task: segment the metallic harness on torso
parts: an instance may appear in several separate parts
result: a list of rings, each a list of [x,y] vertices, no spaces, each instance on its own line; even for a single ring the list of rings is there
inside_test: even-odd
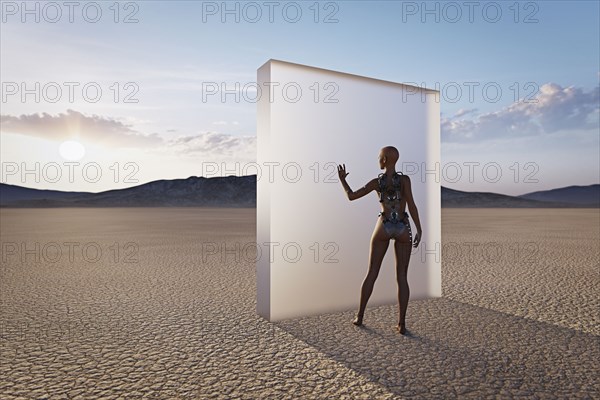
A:
[[[380,202],[388,201],[393,202],[397,200],[400,201],[401,197],[401,176],[402,172],[398,173],[396,171],[392,177],[392,185],[389,189],[387,186],[386,175],[383,173],[379,174],[378,178],[380,197]],[[399,218],[399,213],[395,208],[395,204],[392,204],[392,210],[389,217],[385,216],[383,211],[379,212],[378,216],[384,216],[383,222],[390,222],[394,223],[403,222],[409,226],[408,221],[408,213],[404,211],[404,215],[402,219]]]

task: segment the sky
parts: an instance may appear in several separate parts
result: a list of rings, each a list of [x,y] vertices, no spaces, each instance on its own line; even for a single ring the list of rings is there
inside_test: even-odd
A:
[[[446,2],[375,1],[223,2],[178,1],[102,2],[27,2],[1,1],[0,78],[2,85],[0,138],[1,182],[36,188],[93,192],[133,186],[154,180],[243,173],[243,166],[256,160],[256,103],[250,89],[256,80],[256,70],[271,58],[396,82],[415,84],[440,90],[441,126],[441,185],[459,190],[485,191],[515,195],[566,186],[600,183],[600,10],[598,1]],[[207,85],[233,91],[223,99],[218,95],[207,95]],[[483,172],[493,162],[502,179],[492,179]],[[461,175],[456,179],[456,165],[460,166]]]

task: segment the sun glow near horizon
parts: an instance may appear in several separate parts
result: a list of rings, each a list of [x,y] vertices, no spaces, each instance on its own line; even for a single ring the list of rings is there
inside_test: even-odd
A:
[[[72,140],[68,140],[61,143],[59,147],[59,153],[64,160],[71,161],[77,161],[85,156],[86,150],[84,146],[80,142]]]

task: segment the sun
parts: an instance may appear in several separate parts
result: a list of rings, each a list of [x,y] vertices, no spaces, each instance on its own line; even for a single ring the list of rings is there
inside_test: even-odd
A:
[[[59,153],[65,160],[74,161],[81,159],[85,154],[85,147],[80,143],[76,141],[69,140],[62,143],[59,148]]]

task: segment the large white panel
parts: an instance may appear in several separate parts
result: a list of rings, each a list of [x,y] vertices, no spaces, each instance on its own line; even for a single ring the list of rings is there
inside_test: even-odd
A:
[[[434,169],[440,160],[440,120],[438,91],[276,60],[270,60],[259,68],[257,81],[260,91],[257,126],[258,141],[257,162],[260,167],[257,190],[257,242],[261,251],[257,263],[257,313],[270,321],[358,308],[360,287],[367,272],[371,237],[380,207],[376,191],[356,201],[349,201],[337,177],[336,164],[345,163],[351,188],[357,190],[380,173],[378,157],[381,147],[394,145],[401,154],[396,170],[411,166],[411,183],[424,234],[422,242],[412,253],[408,274],[412,299],[441,297],[441,234],[440,183],[434,174],[422,175],[424,168]],[[393,240],[385,257],[368,306],[397,303]],[[411,217],[413,235],[417,232]]]

